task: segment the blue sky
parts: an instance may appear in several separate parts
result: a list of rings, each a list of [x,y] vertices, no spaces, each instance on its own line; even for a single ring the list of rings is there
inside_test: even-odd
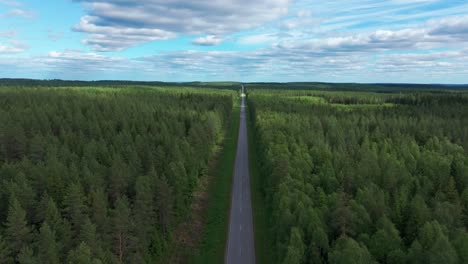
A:
[[[57,78],[87,80],[110,79],[178,81],[281,81],[370,82],[454,83],[468,83],[468,1],[464,0],[257,0],[49,0],[0,0],[0,78],[12,77],[48,79]]]

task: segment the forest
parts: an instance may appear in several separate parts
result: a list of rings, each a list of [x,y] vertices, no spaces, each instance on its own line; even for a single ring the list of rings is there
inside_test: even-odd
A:
[[[0,263],[38,264],[43,263],[164,263],[178,250],[197,263],[214,263],[223,257],[227,228],[231,180],[236,149],[239,105],[236,83],[199,83],[163,85],[159,83],[134,83],[106,81],[96,83],[7,79],[0,82]],[[360,90],[353,84],[297,83],[289,85],[247,84],[248,126],[257,263],[357,263],[468,263],[468,94],[461,87],[442,89],[438,86],[415,86],[369,85]],[[191,220],[191,205],[200,180],[220,145],[228,144],[214,170],[213,193],[208,194],[207,212],[201,212],[206,224],[202,244],[193,249],[172,247],[173,234],[181,224]]]
[[[266,213],[263,222],[254,215],[257,230],[259,223],[266,223],[268,236],[256,244],[261,246],[268,244],[264,251],[271,263],[448,263],[468,263],[468,95],[461,92],[408,92],[403,93],[294,90],[287,91],[247,85],[250,116],[253,130],[256,152],[255,161],[259,166],[258,179]],[[254,214],[263,209],[254,203]]]
[[[155,263],[166,251],[171,232],[178,223],[185,219],[192,199],[192,194],[200,175],[205,169],[215,146],[222,140],[222,136],[231,117],[235,93],[230,91],[205,90],[178,87],[164,88],[147,87],[138,89],[120,86],[120,88],[82,87],[39,88],[1,87],[0,96],[0,263],[74,263]]]

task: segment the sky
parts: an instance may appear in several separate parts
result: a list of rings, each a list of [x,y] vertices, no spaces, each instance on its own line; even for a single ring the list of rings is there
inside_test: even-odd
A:
[[[46,0],[0,0],[0,78],[64,79],[69,80],[131,80],[179,82],[190,81],[293,82],[300,81],[381,83],[468,83],[468,0]]]

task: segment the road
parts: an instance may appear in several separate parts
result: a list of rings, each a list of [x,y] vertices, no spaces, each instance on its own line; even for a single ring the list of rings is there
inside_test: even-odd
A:
[[[225,263],[230,264],[251,264],[255,263],[255,253],[253,227],[252,209],[251,204],[250,180],[249,169],[247,131],[246,123],[245,102],[245,97],[243,96],[241,101],[240,120],[239,132],[237,149],[234,173],[231,201],[230,215],[228,239],[225,256]],[[242,94],[244,92],[242,88]]]

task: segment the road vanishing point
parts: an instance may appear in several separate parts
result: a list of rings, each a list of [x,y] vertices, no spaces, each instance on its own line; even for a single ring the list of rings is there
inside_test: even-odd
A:
[[[242,96],[240,115],[240,120],[238,140],[234,172],[231,200],[229,227],[227,245],[225,255],[225,264],[255,264],[255,253],[251,199],[249,167],[248,150],[247,131],[245,107],[245,96]],[[242,94],[244,94],[244,88],[242,85]]]

